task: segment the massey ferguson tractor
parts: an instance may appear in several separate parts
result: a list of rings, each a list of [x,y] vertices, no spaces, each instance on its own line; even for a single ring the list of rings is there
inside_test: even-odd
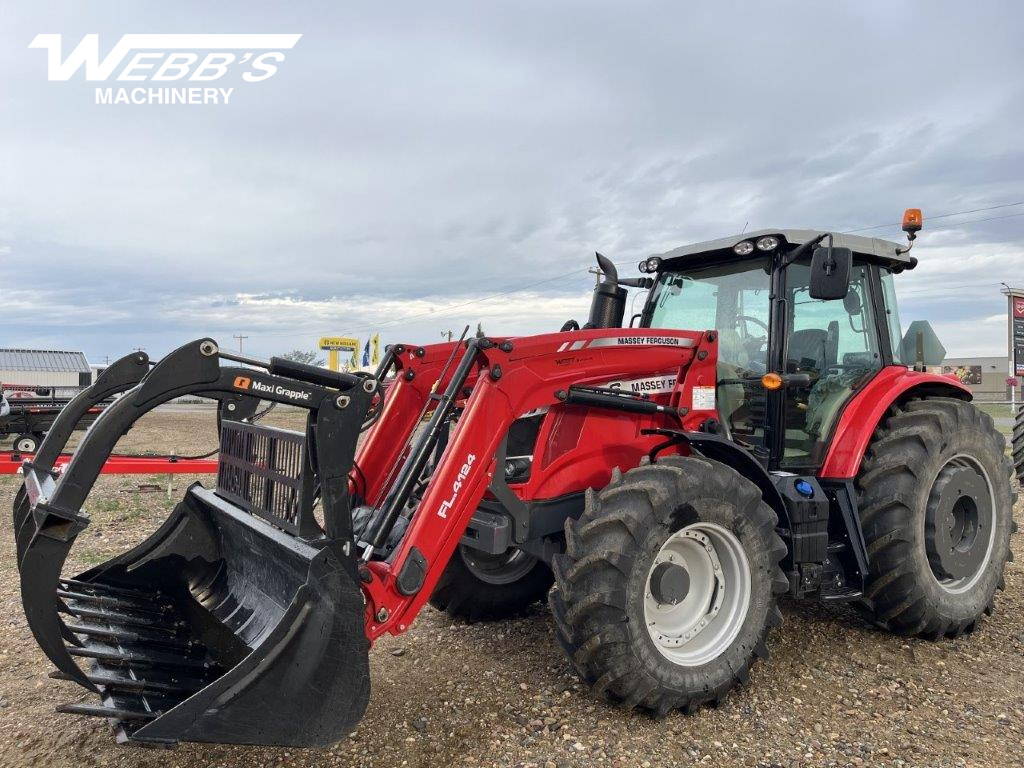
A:
[[[613,705],[662,715],[720,701],[765,655],[781,597],[859,604],[880,628],[934,640],[970,632],[992,608],[1010,554],[1013,496],[1005,440],[956,379],[927,372],[928,338],[902,338],[892,280],[918,263],[908,252],[922,221],[918,210],[904,216],[908,245],[823,231],[768,230],[678,248],[640,263],[641,277],[622,279],[604,256],[588,320],[537,336],[474,338],[446,344],[391,346],[375,373],[340,373],[276,358],[264,362],[229,353],[208,337],[185,345],[154,364],[140,351],[118,361],[60,414],[38,454],[24,463],[24,486],[14,505],[23,604],[32,632],[62,680],[75,681],[96,697],[58,710],[107,718],[122,741],[166,745],[180,741],[324,746],[348,735],[362,716],[370,693],[368,653],[377,637],[406,632],[426,603],[468,620],[507,616],[546,597],[566,660],[597,695]],[[88,524],[88,495],[117,441],[145,413],[183,394],[216,399],[220,416],[219,472],[214,488],[194,483],[157,532],[133,549],[75,576],[61,573],[71,545]],[[307,410],[303,432],[259,426],[251,417],[262,400]],[[69,461],[56,461],[74,425],[96,402],[121,394],[96,420]],[[623,323],[628,288],[649,290],[642,312]]]

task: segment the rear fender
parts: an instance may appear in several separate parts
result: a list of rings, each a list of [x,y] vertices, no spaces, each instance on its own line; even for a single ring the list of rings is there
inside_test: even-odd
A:
[[[914,371],[902,366],[890,366],[883,369],[851,399],[845,408],[833,432],[828,451],[819,473],[820,478],[838,480],[852,479],[857,475],[863,456],[877,427],[886,413],[894,405],[917,396],[943,396],[971,400],[973,396],[968,388],[954,377]]]

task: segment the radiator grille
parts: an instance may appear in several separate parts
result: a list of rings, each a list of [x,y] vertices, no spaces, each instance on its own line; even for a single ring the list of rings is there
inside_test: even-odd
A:
[[[217,493],[276,526],[299,536],[310,537],[321,532],[312,512],[312,472],[307,466],[307,443],[303,433],[252,424],[223,420],[221,430]]]

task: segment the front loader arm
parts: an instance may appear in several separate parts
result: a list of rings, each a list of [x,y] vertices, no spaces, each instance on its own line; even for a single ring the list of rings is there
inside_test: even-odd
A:
[[[352,480],[353,489],[370,506],[377,507],[383,501],[388,485],[412,435],[426,410],[432,395],[445,389],[453,372],[453,366],[447,364],[462,346],[457,342],[423,346],[397,345],[393,349],[394,377],[383,396],[384,400],[380,417],[368,433],[357,452]],[[470,388],[475,382],[475,372],[465,384]]]
[[[475,353],[478,372],[474,386],[446,449],[431,478],[401,544],[389,560],[368,562],[364,571],[364,589],[367,595],[367,633],[371,640],[386,632],[397,634],[405,631],[430,595],[495,474],[495,453],[514,419],[534,409],[561,403],[570,387],[580,381],[609,380],[649,371],[686,370],[684,380],[677,388],[677,398],[689,393],[695,375],[714,386],[714,335],[690,332],[613,329],[597,329],[569,334],[556,334],[500,341]],[[682,408],[684,428],[692,428],[715,413]]]

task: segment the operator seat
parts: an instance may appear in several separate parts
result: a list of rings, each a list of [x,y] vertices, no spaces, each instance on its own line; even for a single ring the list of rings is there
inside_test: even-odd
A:
[[[790,337],[787,358],[788,363],[796,370],[813,371],[819,374],[824,374],[835,361],[836,352],[828,348],[832,346],[830,337],[836,338],[838,333],[838,324],[835,320],[831,322],[829,330],[813,328],[794,331]],[[832,324],[836,326],[833,333]]]

